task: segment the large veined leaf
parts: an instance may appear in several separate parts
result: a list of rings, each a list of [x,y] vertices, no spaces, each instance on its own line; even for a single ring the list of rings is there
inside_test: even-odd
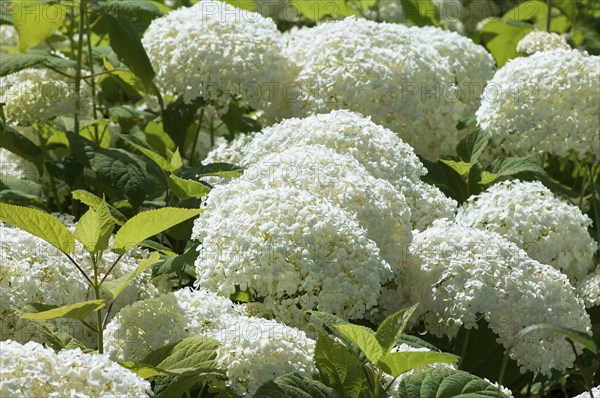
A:
[[[277,378],[262,385],[254,394],[254,398],[336,398],[337,396],[334,390],[315,380],[297,373],[292,373]]]
[[[178,342],[170,344],[151,353],[144,358],[142,362],[173,373],[183,373],[191,371],[215,369],[217,367],[216,356],[216,351],[220,344],[217,340],[204,337],[189,337]]]
[[[77,223],[74,235],[75,239],[82,243],[88,252],[93,253],[102,250],[106,250],[115,225],[107,205],[103,200],[97,210],[90,208],[80,219]]]
[[[436,363],[456,363],[459,361],[459,357],[449,354],[434,352],[420,352],[401,352],[389,353],[383,356],[378,360],[377,365],[387,373],[395,377],[396,377],[410,370]]]
[[[316,365],[319,371],[319,379],[327,385],[333,387],[340,398],[357,398],[365,396],[369,396],[369,381],[366,377],[361,361],[354,355],[343,345],[335,341],[326,334],[320,330],[315,349],[315,359]]]
[[[76,190],[72,192],[72,198],[78,200],[95,210],[98,211],[103,201],[95,195],[87,191],[83,190]],[[128,219],[119,211],[115,208],[109,204],[107,204],[109,210],[111,214],[113,221],[116,225],[123,225]]]
[[[160,261],[160,256],[158,252],[153,252],[148,258],[141,261],[133,272],[127,274],[117,279],[111,281],[107,281],[102,284],[102,288],[106,291],[111,295],[113,299],[116,299],[122,291],[126,289],[129,284],[146,269],[154,265]]]
[[[113,245],[112,250],[118,253],[124,253],[133,247],[138,243],[163,231],[196,216],[201,213],[204,209],[191,209],[166,207],[164,208],[146,211],[138,214],[126,222],[117,233]]]
[[[507,397],[499,388],[484,380],[467,372],[443,367],[439,367],[424,371],[414,373],[403,378],[400,383],[398,389],[398,396],[405,398],[464,398]]]
[[[196,118],[196,114],[199,108],[205,105],[206,102],[201,98],[199,98],[188,103],[185,102],[182,96],[180,96],[173,102],[167,105],[163,114],[163,126],[164,130],[170,137],[177,147],[181,148],[185,147],[187,131]]]
[[[518,5],[504,14],[502,18],[506,20],[529,22],[535,23],[547,20],[547,14],[548,10],[546,2],[544,2],[537,0],[530,0]]]
[[[520,331],[517,337],[518,339],[525,338],[530,333],[538,331],[548,331],[563,335],[568,338],[586,348],[595,354],[598,354],[598,347],[592,338],[588,335],[580,331],[555,325],[541,323],[529,326]]]
[[[75,242],[72,234],[60,221],[49,214],[36,209],[2,203],[0,203],[0,221],[13,225],[42,239],[65,253],[69,253],[73,251],[75,247]]]
[[[196,181],[189,179],[183,179],[171,174],[169,176],[167,181],[169,189],[172,191],[174,195],[182,201],[191,198],[201,198],[206,196],[210,193],[210,188],[206,185]]]
[[[101,300],[93,300],[81,302],[66,306],[53,308],[45,311],[23,314],[21,318],[33,320],[65,318],[69,318],[83,320],[92,313],[104,307],[106,304],[105,300],[99,299]]]
[[[151,149],[144,146],[139,142],[132,136],[121,135],[120,138],[139,151],[151,160],[164,171],[172,172],[173,169],[168,159],[164,158],[163,156]]]
[[[59,57],[45,51],[39,50],[31,50],[24,54],[14,53],[2,54],[0,65],[0,77],[15,73],[21,70],[32,68],[40,68],[46,66],[58,69],[72,68],[76,67],[76,63],[72,60]]]
[[[19,35],[18,50],[24,53],[32,47],[44,41],[61,27],[64,21],[66,14],[66,8],[58,2],[52,2],[33,0],[16,0],[12,2],[12,18],[13,24]]]
[[[145,379],[151,378],[155,377],[168,376],[172,375],[172,373],[157,368],[150,365],[138,362],[128,361],[119,362],[120,365],[130,370],[139,376]]]
[[[409,320],[419,304],[418,303],[410,307],[402,310],[388,317],[382,321],[377,330],[375,336],[380,345],[385,353],[389,352],[390,350],[396,343],[406,326]]]
[[[383,355],[383,351],[373,332],[362,326],[350,324],[336,325],[337,330],[341,333],[364,353],[368,360],[373,363],[377,363],[378,359]]]
[[[12,127],[6,125],[2,119],[0,119],[0,147],[4,148],[13,153],[33,163],[41,174],[43,170],[43,163],[44,153],[39,147]]]
[[[457,150],[457,153],[463,161],[469,163],[473,163],[477,162],[482,152],[483,152],[489,141],[486,135],[479,129],[475,129],[458,143],[456,150]]]
[[[400,0],[403,10],[403,14],[406,19],[418,26],[432,25],[437,26],[438,24],[438,10],[434,3],[430,0]]]
[[[517,44],[522,38],[533,30],[532,26],[528,24],[513,24],[497,19],[493,19],[484,24],[480,31],[482,40],[487,48],[491,53],[495,60],[498,67],[503,66],[509,60],[518,56],[516,49]]]

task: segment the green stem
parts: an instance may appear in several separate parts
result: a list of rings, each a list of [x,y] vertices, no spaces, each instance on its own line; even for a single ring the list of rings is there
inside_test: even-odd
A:
[[[549,34],[551,31],[551,13],[552,15],[551,8],[551,0],[547,0],[547,22],[546,29]]]
[[[571,339],[567,337],[565,338],[570,345],[574,353],[576,358],[576,362],[578,366],[583,380],[588,392],[589,392],[591,398],[595,398],[592,392],[592,387],[590,383],[585,374],[585,368],[578,353],[574,343],[572,339]]]
[[[91,31],[89,21],[87,17],[85,20],[86,25],[87,39],[88,59],[88,63],[92,76],[90,80],[91,95],[92,103],[93,119],[97,119],[96,89],[95,80],[93,76],[94,72],[91,38]],[[100,144],[98,124],[94,123],[94,137],[96,144]]]
[[[600,244],[600,198],[597,197],[597,192],[595,189],[594,172],[593,168],[589,165],[589,173],[590,177],[589,179],[592,198],[591,199],[591,205],[593,209],[594,213],[594,226],[596,230],[596,242]]]
[[[97,327],[98,331],[97,336],[98,348],[98,352],[103,355],[103,331],[104,327],[103,323],[102,310],[98,309],[96,312],[97,318]],[[101,299],[100,284],[98,280],[98,276],[99,272],[98,267],[96,255],[89,253],[92,260],[94,273],[94,282],[93,286],[96,300]]]
[[[80,120],[81,98],[80,90],[81,86],[82,76],[83,48],[83,40],[85,25],[87,5],[87,0],[80,0],[79,30],[79,35],[77,57],[77,63],[75,79],[75,105],[74,128],[74,133],[79,136],[80,126]]]
[[[205,108],[203,107],[200,114],[198,126],[194,140],[190,157],[190,166],[194,166],[195,154],[195,152],[201,130],[202,122],[203,122],[204,110]]]

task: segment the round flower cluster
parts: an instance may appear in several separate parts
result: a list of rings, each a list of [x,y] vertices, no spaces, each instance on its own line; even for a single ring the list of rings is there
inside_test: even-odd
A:
[[[580,279],[588,273],[593,266],[593,257],[597,247],[587,230],[592,222],[590,218],[582,213],[579,208],[561,200],[539,182],[524,182],[517,181],[505,181],[494,185],[480,195],[471,197],[459,210],[456,219],[461,225],[497,232],[510,241],[515,243],[533,259],[556,268],[564,273],[572,280]]]
[[[358,223],[367,231],[369,236],[378,246],[384,259],[391,265],[398,265],[403,257],[403,248],[407,248],[412,239],[412,226],[410,220],[411,213],[404,196],[387,181],[373,177],[358,161],[347,154],[342,154],[332,149],[318,145],[307,145],[305,146],[293,146],[289,149],[266,156],[256,163],[249,165],[240,181],[248,181],[261,188],[294,187],[313,194],[328,201],[357,216]]]
[[[321,145],[351,156],[376,178],[387,180],[404,195],[411,210],[411,221],[414,228],[421,230],[425,228],[434,220],[440,218],[452,218],[457,205],[455,201],[446,197],[439,189],[420,180],[427,172],[411,147],[400,139],[391,131],[374,123],[368,118],[356,113],[344,110],[340,110],[311,116],[302,119],[294,118],[285,120],[278,124],[265,128],[254,136],[242,135],[228,145],[222,145],[213,150],[207,157],[206,162],[225,162],[249,165],[259,162],[267,155],[298,146],[309,145]]]
[[[584,301],[586,303],[586,307],[589,308],[596,306],[600,306],[600,269],[595,270],[597,271],[592,272],[583,278],[577,283],[576,287],[578,291],[579,295]]]
[[[33,341],[46,342],[29,321],[20,319],[18,311],[29,304],[36,303],[50,304],[60,306],[68,305],[80,301],[91,300],[95,298],[84,278],[71,262],[55,248],[39,238],[17,228],[12,228],[0,223],[0,295],[3,299],[0,303],[0,340],[10,339],[21,342]],[[113,305],[112,314],[116,313],[123,305],[134,302],[139,299],[158,295],[158,289],[150,282],[149,273],[144,273],[133,281],[121,294]],[[77,321],[63,318],[54,321],[60,328],[88,346],[95,346],[96,334]],[[139,260],[133,254],[124,256],[119,262],[107,280],[112,280],[134,271]],[[93,273],[93,267],[82,246],[78,244],[73,257],[89,275]],[[118,255],[106,251],[99,266],[104,273],[116,259]],[[91,319],[88,324],[96,324]]]
[[[527,156],[534,152],[545,152],[561,156],[567,156],[571,150],[581,158],[600,153],[600,139],[597,133],[600,129],[600,69],[598,65],[600,57],[577,51],[554,50],[535,53],[531,56],[512,60],[499,70],[488,84],[482,97],[482,104],[476,114],[479,126],[491,138],[493,143],[511,154]]]
[[[560,49],[565,50],[570,50],[571,48],[564,37],[555,33],[551,33],[544,31],[532,31],[520,40],[517,45],[517,51],[529,55],[543,51],[548,51]]]
[[[389,264],[381,257],[379,249],[351,214],[340,208],[307,192],[291,187],[261,189],[246,181],[237,181],[235,183],[219,186],[212,190],[207,200],[207,211],[203,212],[195,222],[192,236],[202,242],[199,256],[196,262],[197,286],[228,296],[238,288],[262,299],[261,309],[285,323],[296,324],[302,320],[302,311],[313,309],[332,313],[347,319],[361,319],[375,306],[382,286],[392,278],[393,272]]]
[[[76,109],[74,83],[64,76],[48,69],[26,69],[0,78],[0,102],[4,103],[4,112],[8,123],[28,126],[35,122],[44,123],[59,115],[75,114]],[[82,87],[81,96],[82,115],[89,111],[89,102],[86,98],[86,92]]]
[[[3,47],[16,47],[18,43],[19,37],[17,32],[13,25],[8,25],[4,24],[0,26],[0,45]]]
[[[525,327],[540,323],[546,323],[569,328],[591,334],[591,323],[583,303],[565,275],[551,267],[528,258],[526,253],[496,233],[461,226],[445,220],[438,220],[427,230],[415,235],[411,248],[415,262],[407,268],[407,280],[413,302],[421,302],[419,309],[428,331],[438,336],[445,334],[454,337],[462,325],[467,329],[477,327],[478,314],[482,314],[491,329],[498,336],[497,341],[507,349],[511,358],[517,361],[523,371],[531,371],[550,376],[552,369],[563,371],[572,365],[575,358],[570,346],[560,334],[544,331],[536,331],[523,336],[517,336]]]
[[[144,380],[134,373],[112,361],[105,355],[83,353],[80,349],[70,350],[64,350],[56,353],[52,350],[34,342],[29,342],[24,345],[9,340],[0,342],[0,396],[7,397],[88,397],[92,398],[111,397],[127,397],[138,398],[151,396],[150,383]]]
[[[297,30],[287,36],[287,56],[300,66],[301,70],[294,81],[292,89],[287,90],[290,113],[295,116],[303,116],[313,113],[322,113],[337,109],[348,109],[372,116],[374,121],[391,129],[415,148],[417,153],[429,159],[436,159],[440,153],[454,153],[455,146],[464,134],[455,128],[458,122],[476,108],[479,102],[477,91],[481,92],[485,83],[493,74],[493,61],[483,48],[466,39],[461,39],[453,33],[432,29],[408,28],[398,24],[378,23],[362,19],[348,18],[341,21],[321,24],[314,28]],[[429,35],[435,32],[434,47]],[[476,91],[470,86],[481,86]]]
[[[183,96],[186,103],[200,97],[213,102],[221,112],[226,112],[230,100],[233,96],[256,108],[265,108],[278,102],[276,98],[279,91],[275,85],[287,81],[287,75],[292,70],[286,61],[283,52],[284,42],[273,21],[256,13],[239,9],[226,3],[217,1],[202,1],[189,8],[183,7],[172,11],[163,17],[154,20],[146,31],[142,41],[156,73],[157,82],[164,90]]]
[[[316,372],[313,361],[315,343],[299,330],[274,321],[246,316],[244,307],[234,304],[228,299],[215,294],[196,290],[183,289],[154,299],[139,301],[122,309],[116,317],[107,325],[105,345],[107,351],[113,360],[129,360],[140,361],[151,352],[166,345],[194,336],[202,336],[215,339],[221,343],[217,351],[217,361],[222,368],[227,370],[225,384],[240,394],[253,394],[261,384],[289,372],[298,371],[309,375]]]

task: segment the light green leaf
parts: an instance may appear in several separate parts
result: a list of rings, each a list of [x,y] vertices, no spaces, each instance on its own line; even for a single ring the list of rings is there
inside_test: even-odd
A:
[[[178,342],[170,344],[151,353],[144,358],[142,362],[149,365],[174,373],[179,374],[191,371],[206,370],[215,370],[217,366],[216,357],[216,351],[220,344],[217,340],[204,337],[189,337]]]
[[[377,330],[375,336],[380,345],[385,353],[388,353],[395,344],[405,328],[409,320],[419,304],[417,303],[410,307],[397,312],[382,321]]]
[[[468,175],[472,165],[469,163],[463,161],[439,157],[439,161],[447,165],[455,171],[460,175],[464,177],[464,176]]]
[[[20,316],[25,319],[35,320],[63,318],[69,318],[83,320],[92,313],[104,307],[106,304],[106,300],[92,300],[88,301],[80,302],[68,306],[58,307],[48,310],[35,313],[30,313]]]
[[[432,364],[437,363],[457,363],[460,358],[454,355],[450,354],[434,352],[397,352],[393,353],[389,353],[381,357],[377,363],[378,366],[387,373],[395,377],[396,377],[410,370]]]
[[[482,185],[487,185],[492,183],[499,178],[499,176],[484,170],[481,174],[480,180],[478,183]]]
[[[297,373],[291,373],[277,378],[262,385],[254,394],[254,398],[336,398],[337,396],[334,390],[315,380]]]
[[[0,221],[13,225],[42,239],[65,253],[69,253],[73,251],[75,247],[75,242],[72,234],[60,221],[49,214],[35,209],[7,204],[0,203]]]
[[[147,379],[155,377],[161,377],[173,375],[173,373],[165,371],[144,363],[138,362],[128,361],[118,363],[125,368],[130,370],[142,378]]]
[[[116,299],[123,290],[126,289],[129,284],[146,269],[160,261],[160,256],[158,252],[153,252],[149,257],[141,261],[133,272],[124,275],[117,279],[109,281],[106,281],[101,285],[102,289],[112,296],[113,299]]]
[[[46,320],[36,320],[29,323],[45,338],[55,351],[59,351],[65,349],[74,349],[79,348],[84,352],[91,352],[95,351],[86,346],[68,333],[61,329],[53,322]],[[28,305],[23,308],[23,312],[28,313],[34,313],[48,309],[47,306],[36,304],[32,305]]]
[[[174,173],[178,173],[181,169],[183,165],[183,163],[179,149],[177,148],[170,158],[171,170]]]
[[[21,70],[32,68],[38,68],[46,66],[55,68],[56,69],[63,69],[76,67],[76,62],[72,60],[59,57],[48,52],[39,50],[31,50],[27,53],[23,54],[16,53],[2,54],[2,61],[0,64],[0,77],[15,73]]]
[[[343,17],[357,14],[358,13],[347,6],[345,0],[334,0],[330,1],[314,0],[292,0],[291,5],[298,9],[302,14],[306,18],[313,21],[317,21],[322,19],[327,16],[336,17]]]
[[[336,327],[340,333],[341,333],[363,352],[369,361],[373,363],[377,363],[378,359],[383,355],[383,351],[373,332],[364,327],[351,324],[345,324],[343,325],[337,325]]]
[[[397,395],[405,398],[481,398],[508,397],[497,388],[489,382],[467,372],[444,367],[440,367],[420,372],[416,372],[403,378],[400,383]]]
[[[208,186],[196,181],[188,179],[183,179],[171,174],[168,178],[167,182],[169,188],[173,193],[176,196],[182,201],[191,198],[201,198],[207,196],[211,190]]]
[[[146,211],[138,214],[126,222],[117,233],[113,245],[112,250],[118,253],[124,253],[140,242],[180,223],[196,216],[201,213],[204,209],[191,209],[166,207],[164,208]]]
[[[98,212],[103,201],[103,200],[91,193],[87,191],[83,190],[76,190],[72,192],[72,198],[80,201]],[[128,219],[119,211],[115,208],[109,204],[106,204],[109,210],[112,217],[113,222],[117,225],[123,225]]]
[[[14,0],[12,6],[12,20],[19,36],[18,48],[20,52],[25,53],[28,49],[44,41],[59,29],[63,24],[66,14],[66,10],[63,5],[56,3],[42,2],[35,0]]]
[[[533,30],[533,26],[526,24],[510,24],[498,19],[492,19],[484,24],[480,32],[482,41],[484,42],[486,47],[492,54],[496,62],[498,67],[502,67],[509,60],[518,56],[516,49],[517,44],[522,38]]]
[[[548,8],[546,3],[538,0],[530,0],[518,5],[507,12],[502,17],[502,19],[515,21],[530,22],[534,23],[544,21],[547,19]]]
[[[564,336],[578,343],[589,350],[594,354],[598,354],[598,348],[592,337],[580,331],[555,325],[541,323],[539,324],[531,325],[521,330],[517,336],[517,339],[520,340],[527,337],[528,334],[539,331],[550,331]]]
[[[438,10],[434,3],[430,0],[400,0],[404,14],[408,20],[418,26],[424,26],[429,25],[438,26]]]
[[[97,211],[91,208],[81,217],[76,226],[74,234],[75,239],[82,243],[87,251],[91,253],[107,249],[109,241],[114,228],[114,223],[105,201],[102,201]]]
[[[482,152],[483,152],[489,141],[486,135],[479,129],[476,129],[473,131],[460,141],[456,149],[458,154],[463,161],[471,164],[477,162]]]

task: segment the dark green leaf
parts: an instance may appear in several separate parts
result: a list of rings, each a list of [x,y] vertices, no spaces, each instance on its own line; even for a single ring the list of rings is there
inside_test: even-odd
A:
[[[32,68],[40,68],[45,66],[59,69],[74,68],[77,64],[72,60],[56,56],[48,52],[39,50],[30,50],[29,52],[24,54],[10,53],[3,53],[1,57],[0,68],[0,77],[15,73],[21,70]]]
[[[174,373],[184,373],[189,371],[198,370],[213,369],[217,367],[216,356],[216,351],[220,343],[213,339],[202,337],[189,337],[178,342],[170,344],[151,353],[142,360],[143,363]]]
[[[336,398],[337,396],[334,390],[317,381],[297,373],[291,373],[280,377],[264,384],[256,391],[254,398]]]
[[[4,148],[13,153],[33,163],[41,174],[43,171],[43,164],[44,154],[42,150],[27,138],[11,127],[5,124],[3,120],[0,119],[0,147]]]
[[[389,352],[392,347],[396,344],[399,337],[402,333],[415,310],[419,305],[418,303],[410,307],[399,311],[383,320],[377,330],[376,335],[377,340],[383,349],[384,353]]]
[[[431,25],[438,26],[438,9],[432,1],[428,0],[400,0],[405,18],[417,26],[422,26]]]
[[[480,129],[476,129],[469,134],[459,142],[456,149],[458,154],[462,160],[468,163],[474,163],[478,161],[479,157],[484,150],[487,145],[489,141],[487,137]]]
[[[167,105],[163,117],[164,117],[163,124],[164,131],[169,135],[177,147],[181,148],[185,148],[185,141],[187,130],[195,120],[198,109],[206,104],[206,103],[201,97],[188,103],[187,104],[181,96],[177,98],[177,100]]]

